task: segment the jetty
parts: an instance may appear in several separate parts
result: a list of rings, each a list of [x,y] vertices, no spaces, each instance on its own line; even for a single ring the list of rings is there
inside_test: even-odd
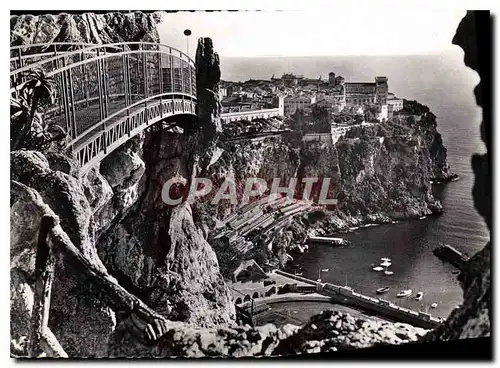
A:
[[[338,304],[352,307],[359,310],[390,320],[397,322],[407,323],[417,327],[428,329],[432,329],[442,324],[444,320],[439,317],[431,316],[431,314],[413,310],[401,307],[389,301],[383,299],[370,297],[356,292],[351,288],[346,286],[341,286],[329,283],[324,283],[315,281],[279,270],[275,270],[274,273],[289,278],[296,280],[303,284],[307,284],[316,288],[315,293],[330,297],[332,302]]]
[[[311,236],[306,239],[306,243],[320,243],[325,244],[336,245],[341,246],[346,245],[350,242],[342,238],[330,237],[315,236]]]
[[[364,295],[355,291],[350,287],[315,281],[301,276],[276,269],[264,274],[258,270],[260,279],[251,276],[250,281],[239,280],[235,281],[225,280],[232,293],[235,304],[240,312],[238,317],[242,320],[246,320],[259,313],[268,309],[270,304],[288,302],[328,302],[332,304],[332,310],[337,305],[351,308],[367,315],[395,322],[407,323],[417,327],[432,329],[442,324],[444,320],[430,314],[401,307],[389,301]],[[247,267],[243,270],[256,271]]]
[[[447,244],[443,244],[433,250],[433,254],[440,259],[451,264],[461,271],[465,269],[466,262],[468,261],[468,257],[453,247]]]

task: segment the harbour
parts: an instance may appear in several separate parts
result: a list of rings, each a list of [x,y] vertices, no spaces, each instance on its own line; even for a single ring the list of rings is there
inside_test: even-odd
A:
[[[357,292],[350,287],[315,281],[279,270],[275,270],[262,277],[270,280],[267,289],[264,282],[261,288],[253,282],[247,282],[231,284],[229,288],[233,290],[233,297],[239,294],[244,295],[243,300],[239,297],[235,298],[237,308],[248,313],[246,317],[251,316],[253,324],[257,321],[254,317],[269,310],[271,305],[278,303],[286,303],[291,302],[295,303],[294,307],[300,308],[300,302],[317,302],[322,305],[320,308],[336,310],[339,306],[344,310],[351,308],[355,314],[360,314],[369,319],[374,318],[396,322],[407,323],[417,327],[426,328],[434,328],[442,323],[443,319],[422,311],[418,311],[403,307],[380,297],[374,298]],[[403,296],[408,296],[412,293]]]

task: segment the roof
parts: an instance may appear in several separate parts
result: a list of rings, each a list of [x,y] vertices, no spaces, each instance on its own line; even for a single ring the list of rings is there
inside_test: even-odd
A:
[[[371,86],[375,87],[376,85],[376,83],[374,82],[348,82],[347,81],[346,86],[350,85],[351,86]]]
[[[249,266],[255,272],[260,273],[265,276],[266,275],[264,270],[260,267],[254,259],[252,259],[245,261],[241,262],[239,266],[237,268],[233,273],[234,277],[237,277],[240,272],[247,269]]]

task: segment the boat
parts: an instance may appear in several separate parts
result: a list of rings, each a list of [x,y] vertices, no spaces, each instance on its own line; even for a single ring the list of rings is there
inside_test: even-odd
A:
[[[456,270],[452,271],[452,274],[458,274],[461,272],[459,270]]]
[[[426,216],[423,216],[419,217],[420,220],[422,220],[426,218]]]
[[[382,257],[381,259],[382,261],[391,262],[391,259],[390,258]]]
[[[386,275],[393,275],[394,273],[394,272],[389,270],[385,270],[384,273]]]
[[[410,289],[406,289],[408,290],[404,290],[397,294],[397,297],[404,297],[408,296],[412,294],[412,290]]]
[[[435,302],[431,304],[431,308],[436,308],[438,304]]]
[[[392,265],[392,263],[387,261],[385,261],[379,265],[382,267],[388,267]]]
[[[420,301],[423,297],[423,292],[418,292],[415,298],[415,299]]]
[[[384,269],[383,267],[377,266],[375,267],[372,268],[372,269],[377,272],[383,271]]]
[[[382,294],[388,291],[389,289],[390,291],[390,287],[383,287],[376,290],[377,295],[378,294]]]

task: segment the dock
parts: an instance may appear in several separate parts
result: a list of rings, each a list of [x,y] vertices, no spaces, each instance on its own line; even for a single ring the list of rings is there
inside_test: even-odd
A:
[[[453,247],[447,244],[444,244],[433,250],[433,254],[440,259],[451,264],[457,268],[458,270],[463,271],[468,260],[468,257],[463,254]]]
[[[443,319],[429,315],[430,314],[401,307],[389,301],[382,299],[370,297],[356,292],[350,287],[336,285],[329,283],[324,283],[315,281],[279,270],[274,270],[275,273],[298,281],[303,284],[307,284],[316,288],[316,293],[330,297],[333,302],[347,306],[351,306],[357,309],[397,322],[407,323],[414,326],[428,329],[432,329],[437,327],[443,323]]]
[[[315,236],[311,236],[306,239],[306,243],[318,243],[334,245],[342,246],[348,244],[348,241],[342,238],[330,237]]]

